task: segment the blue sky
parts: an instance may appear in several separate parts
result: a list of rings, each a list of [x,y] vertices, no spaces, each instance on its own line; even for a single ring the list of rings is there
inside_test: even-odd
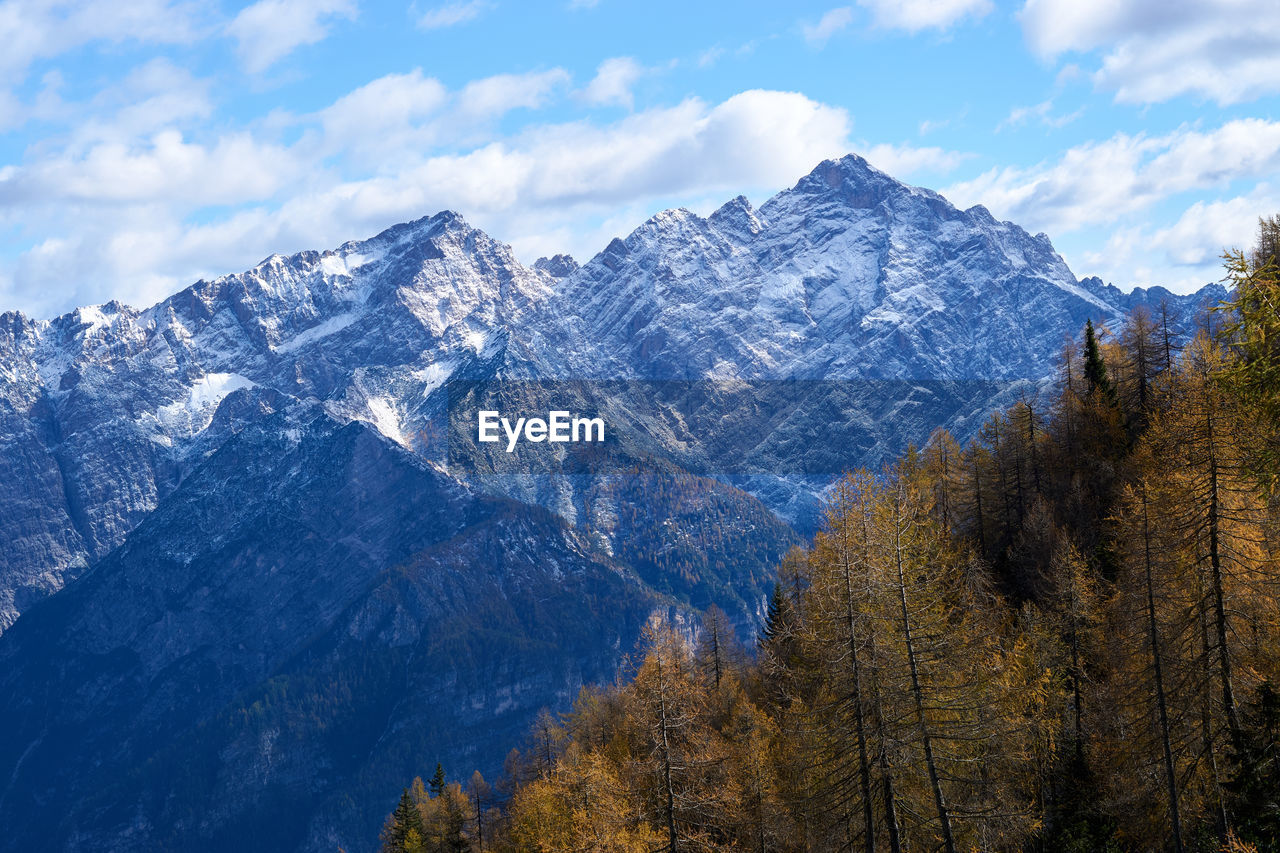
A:
[[[333,246],[448,207],[512,246],[524,261],[566,250],[583,260],[663,207],[682,205],[704,214],[739,192],[759,204],[825,159],[854,150],[894,177],[939,190],[962,208],[982,202],[997,216],[1049,234],[1078,276],[1096,274],[1122,287],[1159,284],[1184,291],[1219,278],[1222,247],[1250,243],[1258,216],[1280,211],[1280,22],[1263,0],[857,0],[849,6],[830,3],[435,0],[268,0],[240,5],[201,0],[65,1],[0,0],[0,277],[0,306],[43,317],[114,298],[142,307],[199,278],[245,269],[271,253]]]

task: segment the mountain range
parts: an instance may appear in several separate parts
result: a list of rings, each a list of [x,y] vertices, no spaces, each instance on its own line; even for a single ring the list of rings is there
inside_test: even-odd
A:
[[[996,408],[1045,385],[1061,347],[1090,319],[1116,328],[1135,307],[1164,305],[1182,328],[1226,292],[1214,284],[1189,297],[1077,279],[1046,237],[899,182],[854,155],[826,162],[757,209],[740,196],[704,218],[684,209],[661,212],[581,266],[565,255],[523,266],[508,247],[446,211],[328,251],[270,257],[248,272],[200,282],[143,311],[112,302],[48,320],[0,315],[0,629],[0,850],[368,850],[400,785],[440,762],[460,776],[477,766],[491,776],[538,709],[564,707],[582,684],[613,678],[646,621],[720,605],[745,634],[759,623],[777,562],[820,524],[823,493],[841,470],[880,463],[944,425],[966,437]],[[601,448],[562,448],[535,461],[468,440],[478,400],[509,408],[601,412],[611,435]]]

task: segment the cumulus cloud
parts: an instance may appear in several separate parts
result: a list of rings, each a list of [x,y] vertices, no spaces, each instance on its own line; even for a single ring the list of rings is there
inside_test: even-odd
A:
[[[380,156],[387,151],[427,144],[433,140],[434,131],[427,123],[441,112],[450,99],[447,89],[439,80],[425,76],[419,68],[402,74],[394,73],[376,79],[350,92],[317,114],[323,132],[322,144],[325,151],[333,153],[346,152],[360,159]]]
[[[501,74],[472,81],[453,93],[438,80],[425,76],[420,68],[404,74],[390,74],[363,85],[316,114],[324,133],[314,143],[327,154],[340,155],[351,165],[376,167],[386,160],[414,160],[438,145],[480,143],[492,137],[492,122],[515,109],[540,109],[553,101],[570,84],[570,74],[561,68],[518,74]],[[294,120],[305,125],[309,117],[299,117]]]
[[[94,144],[82,154],[66,152],[21,168],[8,167],[0,173],[0,209],[14,218],[38,208],[67,203],[87,203],[107,206],[146,202],[179,204],[185,207],[242,202],[247,199],[270,197],[302,168],[284,147],[259,142],[243,131],[223,137],[211,146],[187,141],[178,130],[166,130],[134,143],[111,141]]]
[[[1028,0],[1019,15],[1025,38],[1034,51],[1049,60],[1070,52],[1103,54],[1099,66],[1092,75],[1096,85],[1114,92],[1116,100],[1128,103],[1158,103],[1183,95],[1213,100],[1222,105],[1245,101],[1280,91],[1280,23],[1270,0],[1188,0],[1172,4],[1163,0]]]
[[[643,111],[602,127],[580,122],[535,126],[503,142],[493,142],[470,151],[432,155],[391,174],[341,183],[306,199],[303,206],[341,218],[348,209],[370,221],[388,222],[449,206],[486,222],[500,223],[513,212],[546,215],[574,215],[589,207],[599,214],[619,204],[747,187],[778,187],[793,181],[823,159],[847,152],[850,121],[846,113],[791,92],[747,91],[714,106],[693,98],[674,106]],[[495,236],[512,238],[498,225]]]
[[[1168,227],[1156,230],[1151,237],[1151,245],[1163,251],[1172,263],[1200,270],[1206,266],[1216,272],[1220,267],[1220,256],[1225,247],[1246,248],[1256,234],[1259,215],[1280,210],[1280,191],[1266,183],[1261,183],[1246,195],[1211,201],[1199,201],[1187,208],[1175,223]]]
[[[9,0],[0,6],[0,43],[5,47],[0,53],[0,79],[13,84],[23,79],[31,63],[98,41],[115,42],[133,41],[156,44],[185,44],[195,40],[203,27],[203,14],[196,4],[158,0],[136,0],[127,4],[108,0]]]
[[[539,109],[552,99],[557,91],[567,86],[571,78],[564,69],[555,68],[550,70],[520,74],[499,74],[468,83],[460,93],[458,99],[460,111],[467,115],[482,118],[498,116],[515,109]]]
[[[328,35],[330,24],[337,18],[355,19],[356,13],[355,0],[261,0],[241,10],[227,26],[227,33],[237,40],[240,58],[246,69],[253,73],[262,72],[299,47],[317,43]]]
[[[831,9],[824,14],[816,24],[806,24],[801,26],[802,33],[805,39],[810,45],[821,48],[832,36],[848,27],[853,22],[853,9],[849,6],[844,6]]]
[[[1213,0],[1193,0],[1181,3],[1168,3],[1161,0],[1028,0],[1019,14],[1025,36],[1034,50],[1046,57],[1053,57],[1068,51],[1086,51],[1115,42],[1141,31],[1166,33],[1180,29],[1197,20],[1213,5]]]
[[[1189,292],[1223,277],[1221,254],[1226,247],[1247,248],[1256,236],[1258,217],[1280,209],[1280,190],[1268,183],[1260,183],[1246,194],[1196,202],[1185,208],[1172,223],[1161,227],[1145,224],[1115,228],[1101,249],[1081,252],[1072,265],[1081,274],[1095,274],[1121,285],[1161,285],[1177,292]]]
[[[493,6],[486,0],[469,0],[465,2],[456,2],[433,8],[420,15],[417,20],[417,24],[421,29],[428,30],[447,28],[474,20]]]
[[[894,29],[914,33],[928,29],[946,30],[965,18],[982,18],[994,9],[991,0],[858,0],[859,5],[871,11],[876,26],[887,29]]]
[[[632,88],[645,72],[644,67],[630,57],[616,57],[605,60],[599,65],[595,76],[582,91],[582,97],[587,103],[595,105],[608,105],[615,104],[631,109],[634,103]]]
[[[156,58],[134,69],[115,85],[98,93],[88,104],[62,103],[59,93],[56,107],[52,100],[45,102],[42,118],[48,119],[56,113],[60,119],[74,118],[77,122],[71,135],[74,147],[82,147],[100,141],[136,139],[167,128],[198,123],[212,115],[214,108],[209,96],[209,81],[198,78],[164,58]]]
[[[904,145],[876,144],[868,147],[863,145],[864,156],[875,167],[895,177],[907,177],[920,173],[946,174],[953,171],[965,161],[972,158],[972,154],[947,150],[936,146],[919,147]]]
[[[65,151],[0,171],[0,222],[44,236],[1,274],[7,281],[6,302],[41,314],[118,296],[143,305],[198,277],[245,268],[271,252],[327,246],[444,208],[457,209],[478,225],[528,251],[569,251],[589,255],[655,208],[757,188],[767,193],[792,183],[821,160],[848,152],[851,121],[845,112],[794,93],[750,90],[713,105],[697,99],[635,113],[604,125],[581,122],[533,125],[509,138],[457,150],[414,151],[413,128],[450,123],[469,89],[451,93],[416,71],[372,82],[303,121],[311,128],[290,146],[239,133],[197,142],[172,129],[128,142],[97,143],[80,153]],[[343,179],[323,166],[334,138],[357,146],[350,134],[378,99],[394,103],[374,135],[405,139],[405,150],[368,162],[365,174]],[[490,99],[493,110],[536,101],[559,74],[508,87],[525,95]],[[231,212],[209,219],[208,206],[226,204]]]
[[[1058,161],[1029,168],[1010,167],[990,170],[977,178],[951,186],[945,194],[966,205],[981,202],[999,217],[1054,234],[1112,222],[1184,191],[1227,186],[1232,180],[1270,175],[1280,168],[1280,123],[1259,119],[1234,120],[1210,131],[1186,128],[1161,136],[1118,134],[1102,142],[1090,142],[1068,149]]]
[[[1197,202],[1187,209],[1173,225],[1155,231],[1150,237],[1150,245],[1163,250],[1167,258],[1174,264],[1191,267],[1199,267],[1209,264],[1216,266],[1223,248],[1231,246],[1240,246],[1242,239],[1252,236],[1260,210],[1275,210],[1275,193],[1264,186],[1260,188],[1266,200],[1259,200],[1258,193],[1224,200]]]

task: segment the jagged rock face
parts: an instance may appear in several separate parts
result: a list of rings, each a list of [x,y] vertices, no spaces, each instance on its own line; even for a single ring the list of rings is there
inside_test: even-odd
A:
[[[1167,300],[1182,322],[1219,288],[1194,297],[1121,292],[1096,280],[1077,281],[1046,239],[893,180],[853,156],[828,162],[757,210],[739,197],[704,219],[682,210],[662,212],[582,266],[562,255],[523,267],[506,247],[447,212],[329,251],[270,258],[249,272],[199,283],[142,312],[112,302],[44,322],[4,313],[0,321],[0,726],[0,850],[370,849],[382,814],[405,780],[443,760],[455,772],[494,768],[538,707],[563,706],[582,682],[609,677],[653,610],[721,604],[745,627],[757,617],[776,561],[811,528],[822,490],[837,470],[886,459],[942,422],[968,434],[1017,382],[1042,382],[1060,342],[1090,318],[1115,321],[1134,306]],[[503,454],[444,454],[441,441],[460,384],[570,379],[571,403],[612,413],[611,469],[601,477],[534,476],[502,469]],[[600,380],[632,379],[622,394]]]
[[[616,240],[557,289],[558,317],[567,316],[580,344],[567,355],[573,369],[611,375],[630,370],[653,376],[838,379],[1039,379],[1046,375],[1065,334],[1082,326],[1086,318],[1115,319],[1124,311],[1122,299],[1080,285],[1044,235],[1032,236],[1011,223],[998,222],[981,206],[962,212],[934,192],[900,184],[854,156],[822,164],[794,188],[775,196],[756,212],[744,198],[734,199],[705,219],[683,210],[661,212],[623,240]]]
[[[982,207],[961,212],[933,192],[900,184],[853,155],[827,163],[756,211],[740,196],[704,219],[684,210],[664,211],[581,267],[566,255],[541,260],[528,270],[504,246],[447,212],[330,251],[271,257],[251,271],[197,284],[143,312],[112,303],[40,323],[9,313],[0,322],[0,467],[13,487],[0,500],[0,535],[13,544],[0,559],[0,631],[22,611],[107,554],[169,494],[199,456],[217,447],[226,432],[212,427],[221,400],[240,388],[258,388],[320,403],[336,418],[365,420],[401,445],[426,453],[445,403],[437,392],[452,376],[705,379],[816,379],[858,381],[1043,379],[1064,336],[1090,318],[1116,320],[1134,304],[1166,294],[1125,294],[1096,280],[1077,281],[1046,239],[993,219]],[[968,418],[999,403],[997,392],[943,394],[911,424],[889,419],[905,390],[875,383],[858,412],[840,411],[861,430],[847,464],[877,463],[933,426]],[[646,450],[716,471],[695,435],[692,449],[646,445]],[[663,404],[644,400],[629,415],[644,420]],[[1170,297],[1181,315],[1201,300]],[[774,510],[795,501],[795,490],[784,490]],[[784,434],[766,436],[782,446],[796,443]],[[765,498],[778,490],[764,485],[754,493]]]
[[[5,314],[0,342],[0,421],[4,426],[0,463],[15,485],[0,502],[0,536],[15,544],[0,561],[0,629],[12,623],[25,603],[50,592],[111,550],[170,493],[193,461],[227,436],[213,424],[220,402],[238,389],[256,388],[322,402],[339,418],[369,420],[392,439],[409,446],[426,419],[418,414],[423,398],[506,322],[514,322],[549,294],[549,279],[520,265],[506,248],[447,212],[326,253],[308,252],[289,258],[274,256],[248,272],[197,284],[142,313],[116,304],[82,309],[44,324]]]
[[[579,265],[572,256],[565,254],[558,254],[551,257],[543,257],[534,262],[534,269],[545,272],[557,279],[566,277],[579,269]]]

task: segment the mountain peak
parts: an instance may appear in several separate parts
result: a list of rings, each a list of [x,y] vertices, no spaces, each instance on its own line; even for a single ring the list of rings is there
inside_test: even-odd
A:
[[[871,165],[866,159],[855,153],[849,153],[840,158],[824,161],[811,171],[810,176],[818,176],[830,187],[853,183],[881,183],[885,182],[898,183],[895,179]]]
[[[688,222],[700,219],[696,214],[684,207],[664,209],[655,214],[647,220],[638,228],[636,232],[658,229],[666,229],[679,228]]]
[[[384,245],[421,240],[450,233],[463,234],[475,231],[462,215],[454,211],[446,209],[429,216],[390,226],[362,243],[368,245]]]
[[[740,239],[746,239],[759,233],[765,228],[765,223],[745,196],[740,195],[725,203],[707,218],[712,226],[722,232],[728,233]]]
[[[987,224],[999,224],[995,218],[985,206],[981,204],[976,204],[964,211],[964,213],[977,220]]]
[[[571,255],[561,253],[550,257],[540,257],[533,264],[534,269],[545,272],[555,278],[563,278],[575,272],[580,266]]]
[[[807,196],[832,197],[842,202],[845,206],[856,209],[872,209],[895,191],[910,192],[911,188],[873,167],[861,156],[851,153],[838,159],[825,160],[799,181],[791,192]]]

